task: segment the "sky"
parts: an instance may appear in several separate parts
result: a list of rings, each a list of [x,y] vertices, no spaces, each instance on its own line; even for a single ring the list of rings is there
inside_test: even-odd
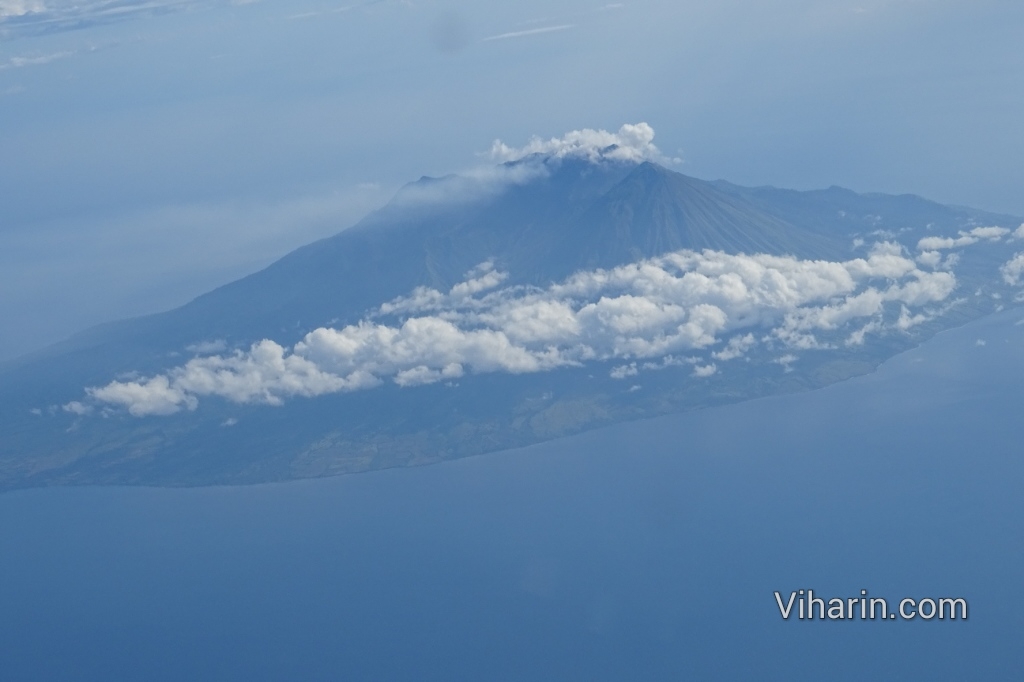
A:
[[[1024,5],[1018,1],[897,0],[647,1],[612,3],[560,0],[505,2],[147,1],[0,0],[0,360],[31,352],[96,323],[173,308],[208,290],[263,267],[295,247],[337,232],[388,200],[398,187],[421,176],[467,171],[487,163],[496,138],[514,147],[584,128],[617,130],[625,123],[648,122],[673,169],[701,178],[803,189],[840,185],[859,191],[918,194],[940,201],[1024,216],[1024,128],[1019,124],[1024,97]]]

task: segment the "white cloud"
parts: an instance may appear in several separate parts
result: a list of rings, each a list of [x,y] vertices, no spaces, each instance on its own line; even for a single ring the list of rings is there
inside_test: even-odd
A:
[[[186,351],[199,355],[204,355],[222,352],[227,349],[227,343],[222,339],[215,339],[217,340],[203,341],[191,344],[185,347]]]
[[[1010,261],[1001,266],[1000,271],[1005,282],[1011,286],[1016,286],[1021,282],[1024,275],[1024,252],[1016,254]]]
[[[772,363],[781,365],[786,373],[794,371],[792,365],[800,358],[793,354],[786,354],[773,360]]]
[[[101,402],[122,406],[128,409],[129,413],[138,417],[152,415],[166,416],[177,412],[184,407],[193,411],[198,405],[198,399],[178,386],[172,386],[170,378],[165,375],[158,375],[147,380],[139,382],[112,382],[106,386],[86,390],[89,396]]]
[[[929,237],[922,238],[918,243],[918,249],[923,250],[938,250],[955,248],[975,244],[978,240],[965,234],[957,238]]]
[[[62,409],[67,412],[80,416],[91,414],[93,410],[92,406],[83,403],[79,401],[72,401],[62,406]],[[41,410],[37,412],[41,415]]]
[[[726,361],[742,357],[757,343],[756,339],[752,333],[747,333],[746,335],[736,336],[730,339],[723,350],[713,353],[712,357],[720,361]]]
[[[915,258],[917,262],[933,269],[940,267],[942,260],[942,254],[938,251],[924,251]]]
[[[0,63],[0,71],[11,69],[22,68],[32,66],[42,65],[72,56],[70,50],[42,55],[26,56],[18,56],[12,57],[6,62]]]
[[[709,377],[717,373],[717,366],[713,363],[703,366],[699,365],[695,366],[692,373],[693,376],[699,378],[704,378]]]
[[[470,296],[493,288],[502,283],[508,277],[507,273],[497,271],[494,267],[493,260],[488,260],[466,273],[466,280],[453,286],[450,292],[450,296],[461,297]]]
[[[1013,236],[1016,239],[1024,239],[1024,223],[1023,223],[1014,231]]]
[[[379,384],[379,380],[358,369],[341,377],[324,371],[302,355],[288,352],[280,345],[270,340],[263,340],[252,345],[248,352],[237,352],[228,356],[212,356],[195,358],[173,372],[174,386],[190,395],[220,395],[238,403],[259,402],[279,405],[285,397],[298,396],[311,397],[337,391],[371,387]]]
[[[621,365],[613,368],[610,372],[610,377],[614,379],[625,379],[625,378],[637,375],[639,371],[635,362],[625,365]]]
[[[860,346],[864,345],[867,335],[880,331],[883,325],[880,320],[875,319],[851,333],[849,337],[845,340],[845,345],[850,346]]]
[[[996,226],[992,226],[988,227],[979,227],[972,229],[969,233],[970,235],[979,239],[999,240],[1011,232],[1009,229]]]
[[[533,373],[595,361],[621,362],[609,372],[614,379],[636,375],[639,371],[689,364],[697,377],[708,376],[719,367],[699,355],[706,353],[719,362],[744,356],[757,342],[752,330],[759,329],[784,348],[806,350],[834,347],[838,341],[859,346],[868,334],[907,328],[929,318],[928,305],[945,300],[957,285],[953,273],[921,271],[897,244],[876,244],[866,257],[840,262],[800,260],[792,257],[680,251],[614,268],[580,272],[546,288],[502,285],[508,276],[489,261],[476,267],[446,293],[423,287],[384,304],[357,323],[341,328],[321,327],[310,332],[290,350],[268,339],[254,344],[247,351],[193,358],[183,365],[146,380],[130,377],[87,391],[92,400],[125,407],[135,416],[159,415],[194,409],[200,397],[219,396],[238,403],[280,404],[288,398],[369,389],[389,380],[404,388],[455,379],[471,373]],[[884,311],[899,305],[899,321],[883,325]],[[795,358],[779,362],[788,368]]]
[[[644,362],[640,367],[644,370],[662,370],[671,367],[675,367],[698,364],[702,359],[696,356],[683,357],[672,355],[668,355],[655,362],[651,361]]]
[[[977,227],[967,231],[960,231],[958,237],[924,237],[918,243],[918,249],[922,251],[935,251],[962,247],[971,245],[983,240],[997,241],[1011,233],[1009,229],[996,226]]]
[[[896,327],[902,331],[907,331],[913,327],[928,321],[933,317],[924,313],[920,313],[912,315],[910,311],[906,306],[902,306],[900,315],[896,323]]]
[[[429,384],[446,379],[456,379],[463,376],[463,366],[458,363],[450,363],[440,370],[435,370],[423,365],[418,366],[411,369],[399,371],[395,376],[395,383],[403,387]]]
[[[47,11],[44,3],[39,0],[0,0],[0,18],[22,16],[32,13],[37,13]]]
[[[572,131],[560,138],[542,139],[534,136],[525,146],[518,148],[511,147],[495,139],[489,155],[496,160],[503,162],[517,161],[535,154],[556,158],[582,158],[594,163],[604,160],[634,162],[653,161],[661,163],[680,163],[679,159],[667,159],[653,143],[655,132],[646,122],[623,125],[617,133],[600,130],[586,129]]]

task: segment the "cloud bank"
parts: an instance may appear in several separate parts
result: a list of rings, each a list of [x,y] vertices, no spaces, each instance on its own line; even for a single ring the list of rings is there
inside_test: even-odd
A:
[[[280,405],[285,399],[371,389],[387,381],[406,387],[456,380],[468,373],[535,373],[597,361],[626,361],[629,376],[640,360],[644,370],[688,363],[697,379],[721,372],[720,364],[745,356],[755,345],[802,351],[862,343],[866,335],[907,328],[937,314],[930,306],[946,300],[957,285],[952,272],[922,270],[893,243],[878,243],[866,257],[842,262],[800,260],[792,257],[684,250],[606,270],[584,271],[546,288],[501,286],[507,277],[491,261],[480,264],[447,292],[424,287],[382,305],[353,326],[314,329],[290,350],[266,338],[245,350],[199,357],[159,375],[86,389],[91,401],[125,408],[133,416],[164,415],[197,408],[200,397],[217,396],[236,403]],[[677,353],[695,356],[679,360]]]
[[[634,124],[625,124],[615,133],[604,130],[585,129],[572,131],[559,138],[543,139],[534,136],[524,147],[511,147],[499,140],[495,140],[490,151],[490,157],[501,162],[514,162],[535,154],[555,158],[579,158],[595,163],[605,160],[640,163],[646,161],[662,163],[680,163],[679,159],[668,159],[653,143],[655,133],[652,127],[644,122]]]

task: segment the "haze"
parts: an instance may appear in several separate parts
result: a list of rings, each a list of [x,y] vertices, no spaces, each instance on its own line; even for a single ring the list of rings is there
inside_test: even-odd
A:
[[[1021,126],[1024,6],[1019,3],[910,0],[845,2],[521,2],[517,3],[375,2],[345,6],[322,2],[123,2],[117,14],[101,4],[0,0],[0,315],[0,359],[32,351],[95,323],[174,307],[211,288],[258,269],[296,246],[339,231],[388,199],[397,187],[420,176],[456,172],[491,161],[482,157],[496,137],[515,145],[585,127],[614,130],[627,121],[648,121],[658,132],[657,144],[687,175],[806,189],[837,184],[859,191],[906,192],[994,211],[1024,214]]]

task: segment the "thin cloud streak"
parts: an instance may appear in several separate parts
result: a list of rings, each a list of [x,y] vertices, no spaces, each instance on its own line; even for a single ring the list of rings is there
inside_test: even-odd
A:
[[[70,51],[62,51],[44,55],[32,56],[18,56],[10,58],[7,62],[0,63],[0,71],[46,64],[70,57],[75,53]]]
[[[483,38],[480,42],[485,42],[510,39],[555,32],[576,28],[576,24],[563,24],[561,25],[551,26],[505,33]]]

